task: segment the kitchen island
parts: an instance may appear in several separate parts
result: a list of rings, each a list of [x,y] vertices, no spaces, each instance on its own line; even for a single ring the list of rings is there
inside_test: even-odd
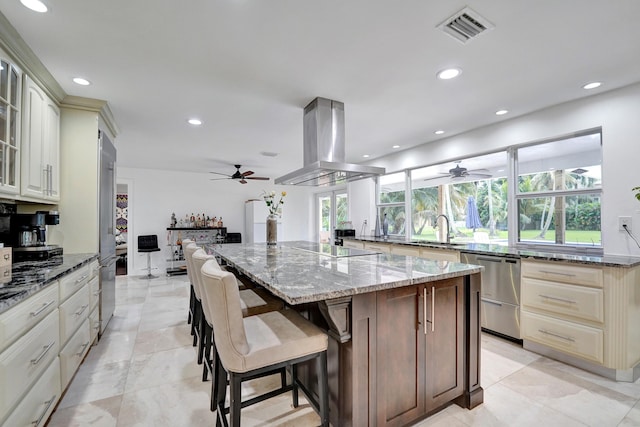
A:
[[[480,385],[480,319],[479,304],[482,267],[453,262],[422,259],[413,257],[338,247],[308,242],[285,242],[272,249],[263,244],[229,244],[208,246],[207,250],[219,257],[222,261],[262,286],[326,330],[330,336],[328,354],[331,423],[335,426],[401,426],[420,420],[453,402],[470,409],[483,402],[483,391]],[[301,373],[313,385],[314,371],[310,368]]]

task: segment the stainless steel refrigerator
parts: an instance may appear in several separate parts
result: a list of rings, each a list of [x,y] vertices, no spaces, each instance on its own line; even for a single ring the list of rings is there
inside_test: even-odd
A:
[[[105,133],[99,131],[100,157],[99,206],[99,238],[100,260],[100,305],[99,309],[100,323],[100,336],[104,331],[115,310],[115,281],[116,271],[115,234],[116,172],[116,149]]]

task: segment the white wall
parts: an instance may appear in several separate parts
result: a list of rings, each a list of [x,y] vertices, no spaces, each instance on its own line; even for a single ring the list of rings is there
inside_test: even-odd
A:
[[[313,227],[309,219],[312,211],[310,207],[311,189],[304,187],[278,186],[265,182],[249,182],[246,186],[230,180],[211,181],[211,174],[118,167],[117,174],[118,182],[125,181],[129,183],[129,220],[131,243],[128,255],[128,275],[143,275],[142,269],[146,266],[146,254],[137,254],[137,236],[144,234],[157,234],[162,251],[152,255],[152,266],[159,268],[153,274],[161,274],[165,271],[170,252],[167,246],[167,228],[170,224],[171,214],[175,212],[177,219],[184,219],[186,214],[203,214],[210,216],[222,217],[228,232],[240,232],[244,235],[244,202],[248,199],[261,197],[262,191],[288,191],[283,208],[283,240],[310,240]]]
[[[631,188],[640,185],[640,144],[638,140],[640,133],[640,83],[627,87],[555,106],[530,114],[424,145],[373,160],[368,163],[386,168],[387,173],[428,165],[503,149],[509,146],[561,136],[583,130],[601,127],[603,142],[603,180],[602,219],[603,246],[606,254],[640,256],[640,249],[626,233],[618,230],[618,216],[632,216],[634,234],[640,237],[640,203],[634,198]],[[353,217],[365,216],[370,209],[366,206],[354,203],[352,213]]]

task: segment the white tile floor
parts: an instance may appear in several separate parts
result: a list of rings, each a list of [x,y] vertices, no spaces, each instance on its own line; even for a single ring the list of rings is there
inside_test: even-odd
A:
[[[210,382],[201,382],[202,367],[195,362],[196,355],[186,321],[189,291],[186,276],[164,277],[150,280],[118,275],[116,282],[117,308],[105,335],[90,351],[50,420],[48,427],[97,426],[101,427],[124,426],[196,426],[215,425],[215,414],[209,411]],[[423,427],[510,426],[595,426],[640,426],[640,383],[617,383],[529,352],[509,342],[484,333],[482,343],[482,385],[484,389],[484,403],[471,411],[452,405],[416,425]],[[308,405],[293,409],[290,395],[286,394],[242,410],[243,426],[318,426],[319,418]],[[269,378],[249,384],[242,393],[248,395],[254,390],[267,387],[274,379]]]

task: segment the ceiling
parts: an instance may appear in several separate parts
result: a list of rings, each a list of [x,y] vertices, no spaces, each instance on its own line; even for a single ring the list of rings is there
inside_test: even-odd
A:
[[[557,104],[635,83],[640,80],[640,1],[618,0],[614,3],[598,0],[475,0],[463,1],[385,0],[206,0],[145,2],[125,0],[44,0],[50,11],[42,15],[24,8],[18,0],[0,0],[0,9],[68,95],[107,100],[120,130],[116,140],[119,166],[180,170],[234,172],[233,163],[274,178],[302,167],[302,108],[317,96],[338,100],[345,104],[347,162],[362,163],[364,153],[371,156],[368,160]],[[495,27],[464,45],[437,28],[439,24],[467,5]],[[446,81],[436,79],[437,71],[454,66],[463,70],[458,78]],[[93,82],[89,87],[78,86],[70,80],[79,75]],[[602,87],[587,92],[581,86],[592,81],[603,81]],[[186,122],[189,117],[200,117],[204,125],[195,128]],[[495,110],[508,109],[508,115],[495,116]],[[260,152],[279,153],[276,157],[264,157]],[[442,135],[433,134],[438,128],[446,132]]]

